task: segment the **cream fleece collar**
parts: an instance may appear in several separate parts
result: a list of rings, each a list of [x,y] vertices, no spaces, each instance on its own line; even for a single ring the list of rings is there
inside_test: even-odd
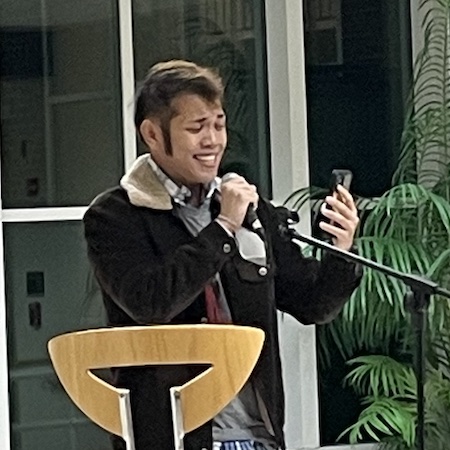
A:
[[[121,187],[126,190],[131,203],[136,206],[162,210],[170,210],[173,208],[171,198],[163,185],[159,180],[153,171],[149,163],[150,154],[144,154],[137,158],[131,167],[123,177],[120,182]]]
[[[120,182],[121,187],[126,190],[131,203],[136,206],[162,210],[169,210],[173,209],[171,197],[151,167],[149,163],[150,154],[144,154],[136,159],[132,166],[122,178]],[[264,243],[256,234],[246,229],[241,227],[236,234],[239,251],[243,258],[261,265],[266,265],[266,255]]]

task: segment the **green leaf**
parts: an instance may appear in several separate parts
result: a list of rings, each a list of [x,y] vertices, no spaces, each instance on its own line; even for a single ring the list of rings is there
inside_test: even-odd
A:
[[[387,436],[400,436],[407,445],[412,445],[415,441],[415,417],[411,410],[408,403],[389,398],[367,398],[366,402],[370,405],[362,411],[356,423],[345,430],[338,438],[338,441],[348,434],[350,443],[355,444],[362,441],[365,433],[378,443]]]

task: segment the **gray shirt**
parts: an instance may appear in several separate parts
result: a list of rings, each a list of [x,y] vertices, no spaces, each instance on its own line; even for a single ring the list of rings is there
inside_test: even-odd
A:
[[[276,449],[274,442],[272,429],[266,408],[261,398],[251,383],[247,382],[240,392],[213,420],[213,440],[220,442],[238,440],[251,440],[260,442],[270,449]],[[194,206],[189,203],[190,192],[187,187],[176,185],[154,162],[149,155],[149,163],[152,168],[171,196],[174,204],[174,212],[183,222],[191,233],[195,236],[205,227],[211,223],[210,203],[215,189],[220,188],[220,179],[216,178],[211,184],[202,204],[198,206]],[[256,263],[265,264],[265,251],[264,244],[256,234],[242,228],[236,234],[237,246],[243,257]],[[219,303],[225,317],[231,322],[231,314],[220,279],[219,274],[216,274],[220,294]]]
[[[260,442],[270,449],[275,449],[273,435],[268,431],[271,427],[266,408],[256,390],[251,383],[247,382],[245,386],[233,400],[213,419],[213,440],[220,442],[236,440],[252,440]],[[185,224],[188,229],[193,235],[197,235],[201,230],[211,222],[210,204],[211,198],[207,198],[201,206],[195,207],[188,204],[182,205],[178,203],[175,207],[175,213]],[[252,259],[261,264],[265,260],[264,243],[257,244],[260,239],[257,235],[247,230],[240,230],[237,234],[237,240],[238,248],[245,251],[247,259]],[[230,312],[218,273],[216,276],[218,283],[220,295],[219,300],[220,306],[225,315],[231,321]],[[261,418],[264,414],[266,421]]]

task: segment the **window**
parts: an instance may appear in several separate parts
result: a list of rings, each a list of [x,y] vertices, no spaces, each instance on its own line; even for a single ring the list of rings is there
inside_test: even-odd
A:
[[[368,0],[319,1],[307,0],[305,7],[307,12],[305,27],[307,74],[308,135],[311,183],[327,188],[332,168],[350,168],[354,173],[353,191],[360,196],[378,196],[387,189],[397,161],[411,71],[411,47],[409,9],[409,2],[384,0],[375,2]]]
[[[0,328],[5,329],[3,309],[6,304],[8,368],[0,329],[0,398],[5,399],[0,405],[0,447],[25,450],[43,449],[94,450],[110,448],[109,435],[89,421],[70,401],[57,380],[49,361],[45,343],[56,334],[105,324],[101,300],[86,259],[81,220],[87,206],[98,193],[117,184],[124,171],[136,157],[136,139],[133,124],[133,96],[135,84],[155,61],[173,58],[185,58],[218,67],[227,84],[226,100],[230,135],[230,146],[224,170],[244,173],[268,195],[271,189],[268,135],[264,3],[245,0],[209,1],[157,0],[79,0],[0,0],[0,81],[1,219],[0,256]]]
[[[121,120],[117,14],[114,2],[92,3],[82,6],[72,2],[65,2],[32,0],[32,1],[5,2],[13,6],[9,8],[5,5],[6,17],[2,12],[0,49],[3,54],[0,79],[1,109],[2,202],[4,208],[87,205],[98,192],[117,183],[123,169]]]
[[[355,173],[351,191],[360,196],[378,196],[390,187],[390,181],[397,162],[411,72],[411,38],[409,2],[386,0],[374,2],[369,0],[356,0],[326,1],[305,0],[305,37],[309,159],[311,184],[327,188],[332,168],[349,168]],[[339,434],[357,419],[360,405],[352,390],[343,387],[342,382],[347,370],[338,350],[329,342],[332,358],[331,367],[319,366],[320,416],[321,445],[334,444]]]
[[[177,58],[187,59],[206,66],[217,67],[226,84],[225,103],[229,143],[222,167],[223,172],[233,171],[240,173],[259,186],[264,195],[271,195],[268,132],[266,67],[265,45],[264,2],[221,0],[198,0],[169,2],[159,0],[151,2],[135,2],[133,11],[135,68],[137,81],[142,79],[151,65],[161,60]]]

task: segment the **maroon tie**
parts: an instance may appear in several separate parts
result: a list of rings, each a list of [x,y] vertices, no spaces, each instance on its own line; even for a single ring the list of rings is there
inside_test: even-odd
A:
[[[224,323],[224,318],[223,311],[221,310],[217,294],[215,289],[216,285],[215,283],[210,283],[205,286],[205,296],[206,310],[209,323]]]

